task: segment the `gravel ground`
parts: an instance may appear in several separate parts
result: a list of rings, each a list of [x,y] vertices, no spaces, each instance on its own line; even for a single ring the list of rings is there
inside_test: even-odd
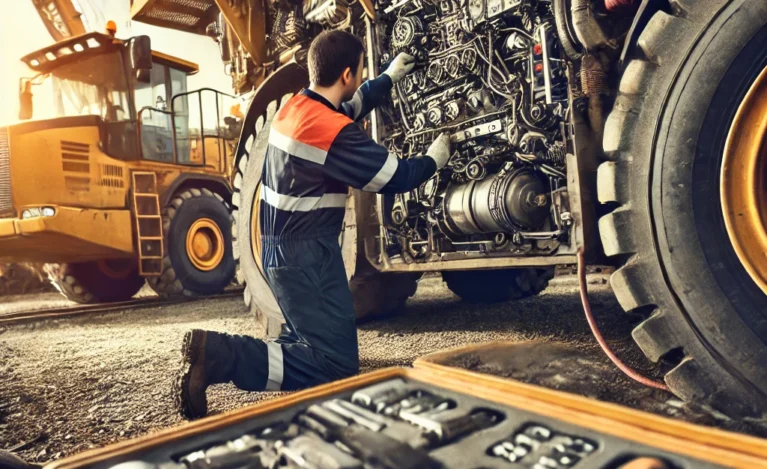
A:
[[[169,389],[179,363],[181,338],[188,329],[199,328],[260,336],[264,335],[240,300],[229,298],[79,317],[0,328],[0,449],[8,449],[23,445],[15,452],[29,461],[43,463],[90,448],[138,436],[182,423],[173,407]],[[385,321],[370,322],[359,326],[360,356],[363,371],[390,366],[409,366],[417,357],[441,349],[474,343],[505,340],[519,342],[529,356],[547,356],[551,359],[497,361],[482,366],[474,357],[461,357],[459,365],[589,395],[680,418],[761,434],[757,428],[718,421],[682,407],[680,402],[665,393],[646,390],[624,380],[596,350],[580,306],[575,276],[568,275],[555,278],[548,289],[536,298],[496,305],[467,305],[450,293],[438,277],[423,279],[416,294],[403,314]],[[623,313],[606,284],[606,276],[599,274],[589,277],[592,304],[599,323],[608,331],[606,335],[626,361],[655,376],[662,370],[647,365],[633,343],[625,339],[638,318]],[[216,385],[209,390],[209,410],[214,414],[281,395],[277,393],[245,393],[229,385]],[[583,373],[571,372],[581,366]],[[572,350],[586,355],[571,355]]]

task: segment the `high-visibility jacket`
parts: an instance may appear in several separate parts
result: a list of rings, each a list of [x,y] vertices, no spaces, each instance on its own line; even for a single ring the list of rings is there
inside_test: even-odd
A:
[[[370,138],[357,123],[386,98],[392,87],[391,78],[384,74],[377,78],[366,82],[358,89],[353,98],[337,109],[327,100],[311,90],[305,90],[290,99],[274,118],[271,127],[262,176],[260,211],[261,235],[272,238],[338,235],[342,228],[346,200],[349,186],[366,191],[381,193],[401,193],[414,189],[431,177],[436,172],[436,163],[428,156],[400,160]]]

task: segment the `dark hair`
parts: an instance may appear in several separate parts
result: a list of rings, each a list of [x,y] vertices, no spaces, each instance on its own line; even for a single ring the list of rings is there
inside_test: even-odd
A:
[[[332,86],[340,77],[346,68],[350,68],[353,76],[356,72],[364,49],[360,40],[352,34],[344,31],[336,30],[322,32],[313,40],[309,49],[308,60],[309,75],[311,83],[324,87]]]

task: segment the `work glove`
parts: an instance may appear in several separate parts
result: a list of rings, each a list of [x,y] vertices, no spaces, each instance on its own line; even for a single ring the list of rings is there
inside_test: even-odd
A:
[[[383,74],[389,75],[393,83],[397,83],[413,69],[415,65],[415,57],[403,52],[397,55]]]
[[[437,171],[445,167],[451,155],[450,142],[449,137],[447,133],[442,133],[435,139],[427,150],[426,155],[432,158],[435,162],[437,166]]]

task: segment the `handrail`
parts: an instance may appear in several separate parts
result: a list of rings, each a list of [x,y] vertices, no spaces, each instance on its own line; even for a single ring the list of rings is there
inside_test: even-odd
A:
[[[220,141],[224,141],[219,144],[218,157],[219,169],[222,173],[228,171],[228,162],[226,156],[226,149],[223,143],[227,139],[221,133],[220,128],[221,118],[219,106],[219,95],[236,99],[238,97],[209,87],[204,87],[198,89],[175,94],[171,99],[171,110],[175,113],[176,107],[175,105],[176,99],[186,97],[194,94],[198,94],[198,100],[200,119],[200,136],[202,151],[202,165],[204,168],[207,164],[207,157],[205,143],[205,138],[215,138]],[[216,105],[215,135],[206,135],[205,132],[203,107],[202,92],[209,91],[215,93]],[[175,124],[174,127],[174,145],[176,140],[175,135]],[[224,147],[223,156],[221,148]]]
[[[237,99],[239,96],[229,94],[212,88],[207,87],[203,87],[198,89],[177,94],[172,97],[172,100],[180,96],[188,95],[196,93],[203,91],[212,91],[218,94],[225,95],[225,96]]]
[[[173,163],[191,166],[200,166],[205,167],[207,164],[207,157],[205,143],[205,138],[214,138],[220,141],[219,150],[219,170],[225,173],[228,169],[229,163],[226,157],[227,156],[225,143],[228,139],[221,133],[221,113],[219,107],[219,95],[237,99],[238,97],[227,93],[221,92],[212,88],[206,87],[177,94],[170,99],[170,111],[150,106],[145,106],[140,109],[137,114],[137,129],[138,145],[142,159],[144,158],[142,140],[142,116],[145,111],[151,111],[170,116],[171,122]],[[179,163],[178,158],[178,137],[176,129],[176,117],[180,116],[176,109],[176,99],[188,96],[193,94],[197,94],[200,114],[200,140],[202,155],[202,161],[200,165],[188,162],[184,163]],[[216,117],[215,134],[205,134],[202,94],[205,90],[216,94]],[[187,108],[187,117],[189,117]]]

